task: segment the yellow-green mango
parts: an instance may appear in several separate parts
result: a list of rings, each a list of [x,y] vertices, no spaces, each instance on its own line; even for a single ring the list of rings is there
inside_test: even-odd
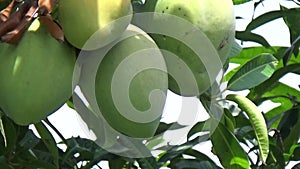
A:
[[[17,46],[4,43],[0,43],[0,107],[6,115],[10,117],[15,122],[20,125],[26,125],[36,123],[45,118],[50,114],[54,112],[70,98],[72,94],[72,76],[75,63],[75,49],[65,43],[61,43],[54,39],[40,23],[37,18],[30,26]]]
[[[166,93],[168,89],[168,77],[164,58],[156,44],[150,37],[150,36],[137,27],[130,25],[121,38],[122,40],[113,46],[105,55],[98,68],[95,83],[95,92],[98,105],[101,112],[104,118],[112,128],[128,136],[139,138],[145,138],[153,136],[157,128],[165,105]]]
[[[175,80],[179,80],[170,76],[169,81],[169,89],[178,94],[185,96],[195,96],[199,95],[208,89],[212,84],[212,80],[215,80],[217,74],[213,73],[209,74],[205,66],[215,67],[217,69],[221,69],[221,66],[217,67],[217,62],[222,62],[223,65],[226,60],[233,43],[235,34],[235,18],[232,0],[156,0],[152,1],[148,0],[145,5],[144,11],[168,14],[182,18],[191,23],[205,34],[209,39],[216,50],[219,57],[220,61],[213,58],[209,64],[204,65],[201,56],[198,56],[185,44],[180,40],[187,38],[192,31],[179,35],[180,39],[177,40],[171,37],[160,34],[151,34],[151,36],[155,41],[159,47],[159,48],[167,50],[177,55],[191,70],[196,81],[198,87],[197,91],[193,86],[195,81],[186,80],[181,82],[181,85],[185,85],[182,91]],[[175,62],[170,62],[166,59],[168,70],[175,70],[179,73],[182,65],[173,64]],[[165,28],[167,29],[178,30],[185,29],[186,25],[179,22],[173,27]],[[164,21],[169,18],[162,15],[157,15],[152,19]],[[193,43],[196,45],[200,45],[205,40],[199,39],[199,42]],[[181,75],[176,76],[188,76],[184,73]]]
[[[130,22],[132,17],[132,8],[130,0],[64,0],[59,0],[58,13],[59,21],[63,29],[66,39],[74,46],[80,49],[87,50],[93,50],[101,47],[106,45],[112,41],[118,38],[124,31]],[[93,39],[89,39],[95,32],[98,35]],[[87,44],[86,43],[89,40]]]

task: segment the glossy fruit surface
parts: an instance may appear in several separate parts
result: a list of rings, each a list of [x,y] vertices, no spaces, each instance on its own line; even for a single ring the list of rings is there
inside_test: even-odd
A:
[[[171,29],[178,34],[179,39],[161,34],[150,34],[160,48],[170,51],[179,57],[187,65],[192,72],[198,86],[198,92],[192,88],[194,82],[189,80],[185,80],[180,84],[185,86],[183,91],[181,90],[176,81],[177,79],[170,77],[169,80],[169,89],[176,93],[185,96],[195,96],[201,94],[210,87],[217,74],[207,72],[206,66],[212,67],[216,67],[217,70],[222,68],[217,66],[217,62],[225,63],[233,42],[235,34],[235,19],[233,9],[233,4],[231,0],[189,0],[185,1],[179,0],[159,0],[155,1],[146,1],[145,7],[145,11],[152,12],[156,12],[160,14],[168,14],[179,17],[177,24],[165,29]],[[192,24],[207,36],[216,50],[219,56],[219,60],[212,59],[208,65],[203,63],[204,56],[197,56],[193,50],[186,44],[181,41],[190,37],[195,29],[191,28],[191,29],[182,34],[176,31],[186,29],[186,24],[181,24],[180,19],[184,19]],[[175,70],[179,73],[182,66],[178,64],[174,64],[174,62],[170,62],[166,59],[168,70]],[[154,19],[156,20],[165,21],[171,18],[166,15],[155,15]],[[206,43],[203,39],[199,39],[198,42],[193,42],[193,44],[200,45]],[[178,76],[186,76],[186,74],[184,73]]]
[[[58,10],[59,21],[64,31],[66,39],[73,45],[78,48],[86,50],[93,50],[104,46],[119,37],[124,31],[130,22],[132,12],[132,8],[130,0],[84,0],[77,1],[71,0],[60,0],[59,3],[59,12]],[[97,33],[96,39],[88,40],[96,31]],[[89,40],[90,41],[87,45],[86,42]]]
[[[120,41],[111,48],[105,56],[99,66],[97,73],[95,85],[96,94],[96,98],[101,112],[106,121],[111,125],[111,127],[126,135],[139,138],[150,137],[154,134],[158,126],[162,112],[163,112],[168,86],[168,77],[166,71],[166,67],[164,59],[158,48],[152,39],[144,32],[140,29],[132,25],[131,24],[122,36],[123,40]]]
[[[1,43],[0,48],[0,108],[11,118],[18,124],[25,125],[38,122],[56,110],[71,97],[72,91],[72,74],[75,62],[75,53],[74,49],[64,43],[61,43],[54,39],[40,23],[37,18],[30,26],[17,46]]]

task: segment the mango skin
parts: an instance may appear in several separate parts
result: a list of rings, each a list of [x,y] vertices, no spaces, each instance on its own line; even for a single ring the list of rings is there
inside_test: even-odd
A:
[[[72,76],[75,63],[75,49],[63,43],[60,43],[51,36],[44,27],[40,25],[40,22],[36,19],[31,25],[17,46],[1,43],[0,48],[0,107],[6,115],[10,117],[14,122],[20,125],[27,125],[38,122],[46,117],[56,110],[68,100],[72,94]]]
[[[59,0],[58,11],[58,15],[59,21],[64,31],[66,39],[74,46],[77,48],[85,50],[94,50],[104,46],[116,39],[124,32],[126,28],[129,24],[131,20],[132,8],[130,0],[113,0],[115,1],[107,0]],[[89,44],[85,45],[91,36],[97,32],[98,38],[91,40]],[[112,22],[116,20],[118,22]]]
[[[122,36],[138,33],[137,35],[131,36],[119,42],[105,55],[98,68],[95,83],[95,92],[98,105],[103,116],[110,126],[116,130],[128,136],[138,138],[147,138],[153,136],[159,124],[161,115],[163,111],[165,103],[165,97],[156,97],[155,95],[154,102],[149,102],[150,93],[154,90],[158,90],[166,96],[168,88],[168,78],[165,61],[157,46],[151,38],[144,32],[140,29],[132,25],[125,32]],[[116,105],[117,104],[113,98],[113,92],[116,92],[116,88],[113,88],[113,77],[116,76],[117,69],[119,69],[118,76],[126,78],[132,75],[132,72],[138,72],[133,79],[129,80],[130,84],[128,89],[121,79],[116,79],[118,88],[120,88],[126,92],[124,95],[128,94],[128,99],[137,110],[141,111],[144,120],[147,119],[151,122],[139,121],[134,121],[122,115]],[[153,115],[146,111],[152,106],[154,106],[155,112],[159,114],[154,120]],[[147,66],[147,64],[159,69],[146,69],[139,72],[139,69]],[[129,59],[125,67],[121,68],[122,63],[126,62],[126,59]],[[143,51],[148,49],[153,50],[153,51],[144,53]],[[116,93],[118,97],[123,97],[122,93]],[[138,115],[133,112],[128,112],[133,116]],[[128,100],[122,100],[122,104]],[[130,56],[135,53],[134,57]],[[131,105],[125,105],[129,107]]]
[[[146,1],[145,7],[144,11],[151,12],[164,13],[174,15],[184,19],[190,22],[202,31],[208,37],[218,53],[222,63],[225,64],[228,55],[234,41],[235,31],[235,18],[232,0],[188,0],[184,1],[180,0],[158,0],[156,1]],[[192,71],[197,82],[198,90],[193,89],[194,82],[188,81],[183,82],[186,90],[181,90],[176,81],[173,77],[169,76],[169,89],[178,94],[184,96],[198,96],[207,90],[212,84],[211,78],[215,79],[217,77],[209,77],[209,72],[207,72],[205,67],[201,60],[191,49],[181,42],[171,37],[155,34],[150,34],[160,48],[170,51],[180,57],[189,67]],[[168,68],[172,67],[172,69],[180,69],[180,66],[169,63],[166,58],[167,66]],[[167,18],[154,17],[153,19],[162,20]],[[214,67],[215,61],[212,60],[211,65],[205,65]],[[179,30],[181,25],[176,25]],[[185,38],[186,34],[181,36]],[[200,43],[201,39],[199,39]]]

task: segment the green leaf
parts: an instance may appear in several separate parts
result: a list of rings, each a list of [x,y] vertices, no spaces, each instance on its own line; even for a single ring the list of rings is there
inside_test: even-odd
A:
[[[235,120],[232,114],[228,109],[224,109],[224,113],[223,116],[224,120],[224,124],[230,132],[234,133],[235,125]]]
[[[39,143],[40,139],[34,134],[32,130],[28,130],[25,135],[22,139],[22,140],[19,141],[19,145],[24,148],[28,149],[32,149],[34,147]]]
[[[228,58],[232,58],[240,54],[241,53],[243,48],[242,47],[242,46],[235,41],[234,41],[233,45],[228,55]]]
[[[280,49],[277,47],[268,48],[259,46],[255,46],[257,47],[249,47],[243,48],[240,54],[235,57],[231,58],[230,61],[232,63],[234,63],[242,65],[249,61],[250,60],[263,53],[267,53],[274,54]]]
[[[283,62],[284,66],[286,66],[288,62],[289,62],[291,58],[293,53],[296,55],[298,55],[299,51],[300,41],[300,36],[298,36],[292,43],[291,47],[288,48],[285,52],[283,58]]]
[[[148,158],[143,158],[137,159],[137,161],[142,169],[159,169],[159,168],[156,161],[154,157],[146,157]]]
[[[300,163],[298,163],[291,168],[293,169],[300,169]]]
[[[257,86],[252,89],[251,90],[248,96],[250,99],[257,103],[261,103],[260,99],[264,94],[269,92],[273,90],[276,86],[278,86],[279,81],[282,77],[288,73],[295,73],[300,74],[300,64],[298,63],[294,63],[296,64],[291,64],[284,67],[282,67],[278,69],[273,73],[272,77],[268,79],[263,83]],[[286,90],[284,90],[282,89],[283,92],[287,93]],[[262,101],[264,101],[263,99]]]
[[[242,41],[250,41],[258,43],[264,46],[265,47],[270,47],[270,45],[264,37],[258,34],[253,33],[249,31],[236,31],[236,38]]]
[[[282,12],[285,14],[283,18],[284,20],[284,21],[288,27],[290,32],[290,41],[292,45],[291,46],[292,52],[296,55],[298,55],[299,51],[300,39],[300,31],[299,26],[300,28],[300,21],[299,23],[300,18],[299,13],[300,13],[300,9],[298,8],[294,8],[290,9],[283,7],[285,6],[280,6]],[[293,13],[291,12],[289,11],[293,11]]]
[[[234,94],[226,95],[226,99],[234,102],[237,103],[241,110],[245,112],[249,118],[249,119],[254,130],[258,145],[260,156],[261,162],[265,163],[268,156],[269,150],[269,145],[268,132],[265,120],[262,114],[258,108],[252,101],[247,98],[246,97]]]
[[[179,124],[175,122],[176,123],[169,123],[169,124],[162,122],[161,121],[156,131],[155,135],[158,135],[163,133],[167,130],[174,130],[186,127],[184,126]]]
[[[198,151],[194,149],[189,149],[185,151],[184,154],[195,158],[196,159],[200,161],[206,161],[212,163],[210,164],[215,164],[215,162],[206,155],[201,152]]]
[[[42,122],[41,122],[34,124],[34,125],[37,131],[41,137],[41,139],[44,143],[48,149],[48,150],[53,156],[54,161],[53,162],[57,168],[58,166],[59,168],[59,155],[57,146],[55,141],[51,133],[47,128]]]
[[[170,168],[175,169],[221,169],[220,167],[215,164],[210,162],[211,161],[201,161],[193,159],[178,159],[177,161],[173,163],[173,161],[169,166]]]
[[[220,122],[218,126],[214,131],[211,136],[211,140],[213,145],[213,152],[217,155],[220,160],[220,161],[224,168],[233,169],[238,169],[243,168],[247,169],[250,168],[248,157],[244,150],[243,150],[235,136],[221,123]]]
[[[277,167],[278,168],[284,168],[285,166],[285,160],[283,154],[283,153],[280,149],[280,147],[276,145],[270,144],[270,151],[269,155],[267,159],[267,165],[272,166],[273,166],[273,168]]]
[[[287,152],[289,152],[292,145],[297,143],[299,139],[300,135],[299,129],[300,127],[300,107],[293,107],[293,108],[289,110],[286,112],[285,113],[279,124],[278,129],[280,131],[283,141],[284,146],[284,150]]]
[[[238,5],[241,4],[252,1],[250,0],[233,0],[234,5]]]
[[[85,167],[86,169],[91,168],[95,165],[100,161],[104,159],[108,160],[114,158],[115,158],[115,156],[99,146],[93,141],[88,139],[77,137],[75,138],[70,138],[66,140],[68,146],[66,151],[63,157],[62,158],[62,163],[68,163],[68,160],[73,158],[75,154],[79,153],[80,157],[76,158],[77,162],[85,161],[89,161]]]
[[[210,120],[212,119],[207,119],[206,121],[202,121],[198,122],[192,127],[188,133],[187,137],[189,138],[195,134],[201,132],[205,131],[209,131],[210,127]]]
[[[126,163],[126,160],[122,159],[124,158],[119,157],[118,158],[109,160],[109,168],[111,169],[115,168],[116,169],[123,169]]]
[[[4,145],[6,148],[7,144],[6,136],[5,132],[2,119],[2,114],[0,117],[0,131],[2,136],[4,140]]]
[[[271,11],[263,14],[259,16],[253,20],[247,25],[246,30],[246,31],[250,31],[255,29],[256,28],[269,22],[284,16],[290,15],[292,14],[299,15],[299,11],[298,11],[295,9],[291,9],[284,11],[284,12],[280,10]]]
[[[231,90],[236,91],[248,89],[256,86],[268,79],[274,73],[277,60],[273,55],[269,54],[261,54],[248,62],[241,67],[232,77],[229,81],[228,84],[228,90]]]
[[[5,140],[4,141],[6,142],[6,146],[4,147],[6,147],[5,151],[8,152],[13,151],[15,148],[15,146],[17,142],[18,136],[16,128],[13,122],[6,116],[2,116],[1,118],[3,126],[3,131],[5,134],[5,138],[4,136]]]
[[[299,161],[300,159],[300,144],[298,143],[296,144],[294,144],[290,149],[290,153],[289,151],[290,157],[290,159],[288,160],[295,161]]]
[[[300,91],[289,86],[280,82],[277,82],[269,92],[267,92],[263,95],[261,100],[269,100],[275,103],[279,103],[280,105],[271,110],[264,114],[266,118],[269,122],[271,119],[278,118],[277,116],[281,115],[284,112],[292,108],[293,106],[293,100],[300,100]],[[276,129],[279,122],[280,119],[273,122],[272,127]]]
[[[185,143],[181,145],[177,145],[169,149],[158,159],[158,163],[159,165],[163,165],[164,164],[170,160],[182,155],[184,152],[190,149],[199,143],[199,138],[195,138],[195,139],[188,141]]]

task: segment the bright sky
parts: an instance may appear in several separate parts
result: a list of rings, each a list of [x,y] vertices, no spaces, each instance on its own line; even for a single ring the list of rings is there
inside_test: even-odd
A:
[[[60,130],[63,135],[67,138],[74,136],[87,137],[84,131],[82,123],[76,114],[76,112],[69,108],[65,105],[55,113],[49,117],[50,121]],[[268,40],[271,45],[289,46],[289,36],[287,27],[285,27],[283,21],[280,19],[278,19],[261,27],[256,29],[255,32],[261,34]],[[182,98],[169,92],[165,109],[162,121],[169,122],[177,121],[181,107]],[[238,20],[236,25],[238,30],[243,30],[250,20],[251,20],[253,8],[253,2],[241,5],[240,5],[235,8],[236,15],[245,18],[244,20]],[[279,9],[279,0],[267,0],[264,2],[264,6],[260,5],[257,9],[256,16],[271,10]],[[210,151],[211,144],[208,141],[197,146],[200,151],[208,155],[217,160]],[[295,75],[290,75],[285,77],[283,81],[292,86],[296,88],[299,86],[295,82],[300,80],[299,76]],[[196,99],[192,98],[184,98],[189,99],[190,107],[192,107],[191,111],[200,111],[201,107],[199,103]],[[295,4],[287,1],[280,3],[287,7],[291,7]],[[208,115],[203,115],[197,119],[206,119]],[[250,46],[255,45],[254,43],[245,43],[245,45]],[[171,140],[175,143],[183,140]],[[106,163],[101,163],[108,168]],[[58,140],[59,140],[57,136],[54,137]],[[185,131],[180,132],[187,132],[187,130],[183,130]],[[189,123],[192,123],[190,121],[186,121]],[[183,121],[182,121],[182,123],[187,123]]]

